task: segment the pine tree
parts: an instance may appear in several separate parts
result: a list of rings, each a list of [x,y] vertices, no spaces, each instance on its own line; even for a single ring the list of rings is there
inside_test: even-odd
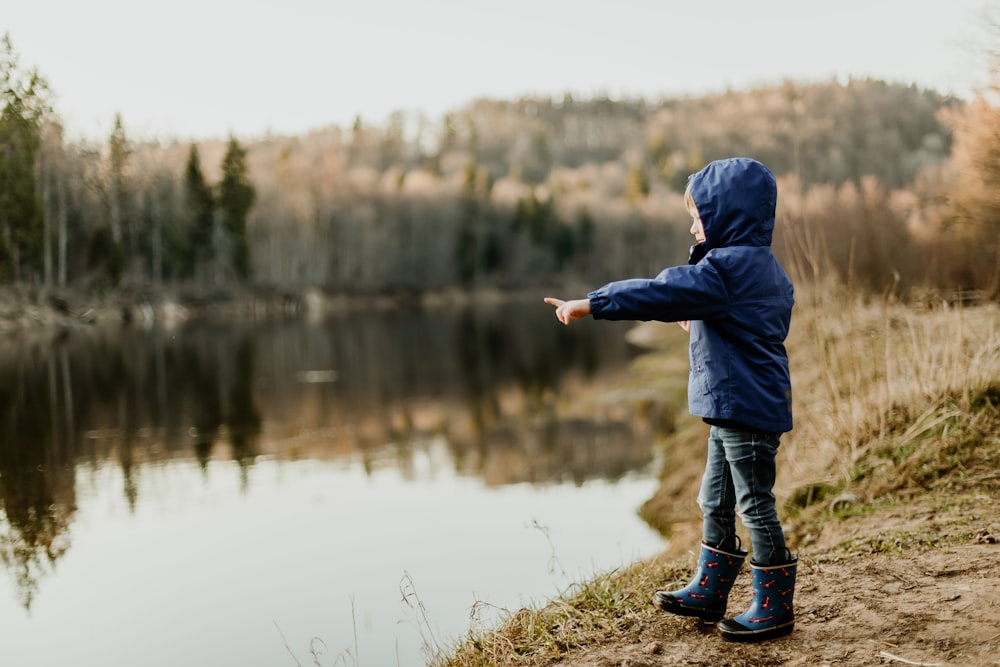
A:
[[[247,222],[248,215],[256,199],[256,190],[249,178],[246,157],[247,151],[232,135],[228,141],[227,151],[222,162],[222,180],[219,186],[218,203],[222,219],[222,228],[230,240],[232,251],[232,265],[238,277],[244,281],[251,276]]]
[[[124,213],[125,183],[127,163],[131,152],[122,122],[120,114],[116,114],[115,123],[109,142],[109,181],[110,220],[113,239],[119,244],[123,243],[122,220]]]
[[[456,234],[454,257],[459,281],[463,287],[470,287],[475,280],[477,269],[477,258],[478,234],[480,223],[480,211],[481,203],[476,193],[477,173],[477,166],[473,162],[465,167],[461,200],[461,214]]]
[[[206,183],[201,167],[199,153],[196,145],[191,143],[184,179],[184,196],[185,208],[184,213],[187,219],[187,228],[186,241],[188,261],[181,274],[190,277],[199,269],[207,269],[215,254],[213,245],[214,233],[215,202],[210,188]]]
[[[41,144],[41,123],[48,112],[46,83],[35,70],[28,73],[21,72],[9,35],[5,34],[0,44],[0,278],[12,278],[19,281],[31,274],[38,275],[42,269],[43,257],[43,229],[42,206],[37,185],[36,165]]]

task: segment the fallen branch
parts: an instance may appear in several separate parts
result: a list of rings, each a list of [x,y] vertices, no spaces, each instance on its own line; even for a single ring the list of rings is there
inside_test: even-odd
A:
[[[878,656],[891,660],[901,662],[905,664],[918,666],[921,667],[940,667],[942,663],[932,663],[913,661],[895,655],[885,651],[880,651]]]

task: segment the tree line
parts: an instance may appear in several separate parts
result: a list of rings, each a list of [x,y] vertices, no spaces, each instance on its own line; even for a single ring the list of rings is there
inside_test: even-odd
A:
[[[197,143],[130,139],[119,115],[106,141],[67,140],[41,74],[21,67],[8,35],[0,57],[0,281],[49,288],[145,287],[206,290],[251,286],[287,289],[316,286],[338,293],[396,293],[482,286],[512,288],[571,281],[591,284],[626,275],[648,275],[685,258],[690,239],[681,195],[688,175],[716,158],[742,154],[762,160],[779,175],[779,219],[776,248],[804,279],[833,275],[871,290],[934,288],[997,292],[996,175],[991,156],[1000,143],[990,132],[996,111],[984,98],[970,103],[918,87],[867,79],[783,84],[692,98],[634,99],[535,97],[510,101],[480,99],[437,120],[400,111],[378,126],[358,118],[350,128],[330,126],[299,135],[204,141]]]
[[[211,186],[205,178],[197,145],[190,145],[184,169],[178,175],[155,165],[136,178],[131,170],[143,151],[128,139],[121,117],[117,116],[105,147],[66,142],[62,125],[49,106],[49,88],[37,70],[22,71],[8,34],[4,36],[0,51],[0,281],[45,286],[115,286],[126,280],[160,284],[193,280],[209,286],[250,278],[247,220],[256,195],[246,163],[247,150],[232,136],[222,157],[218,182]]]

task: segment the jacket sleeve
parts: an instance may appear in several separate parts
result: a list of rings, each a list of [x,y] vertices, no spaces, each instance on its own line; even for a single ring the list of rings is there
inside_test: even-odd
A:
[[[595,319],[618,320],[654,320],[667,322],[712,319],[728,312],[729,294],[722,276],[709,262],[703,261],[693,266],[679,266],[666,269],[653,279],[634,279],[612,282],[588,294],[592,315]]]

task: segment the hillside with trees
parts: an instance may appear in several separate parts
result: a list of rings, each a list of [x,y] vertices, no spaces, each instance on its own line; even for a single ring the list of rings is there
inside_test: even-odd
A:
[[[568,282],[595,284],[626,275],[648,275],[685,259],[690,238],[681,195],[688,175],[713,159],[739,154],[761,159],[779,176],[779,221],[775,247],[803,279],[833,275],[875,291],[908,295],[919,289],[997,292],[996,191],[991,159],[1000,143],[989,128],[996,109],[983,101],[968,103],[917,87],[871,80],[794,83],[703,96],[652,100],[560,97],[473,101],[438,120],[398,112],[380,126],[358,118],[350,129],[330,125],[298,136],[232,137],[195,144],[133,139],[120,115],[105,142],[68,139],[41,73],[22,67],[9,35],[0,55],[0,282],[44,291],[121,289],[205,294],[251,287],[292,292],[314,286],[334,294],[413,294],[452,288],[514,289]]]

